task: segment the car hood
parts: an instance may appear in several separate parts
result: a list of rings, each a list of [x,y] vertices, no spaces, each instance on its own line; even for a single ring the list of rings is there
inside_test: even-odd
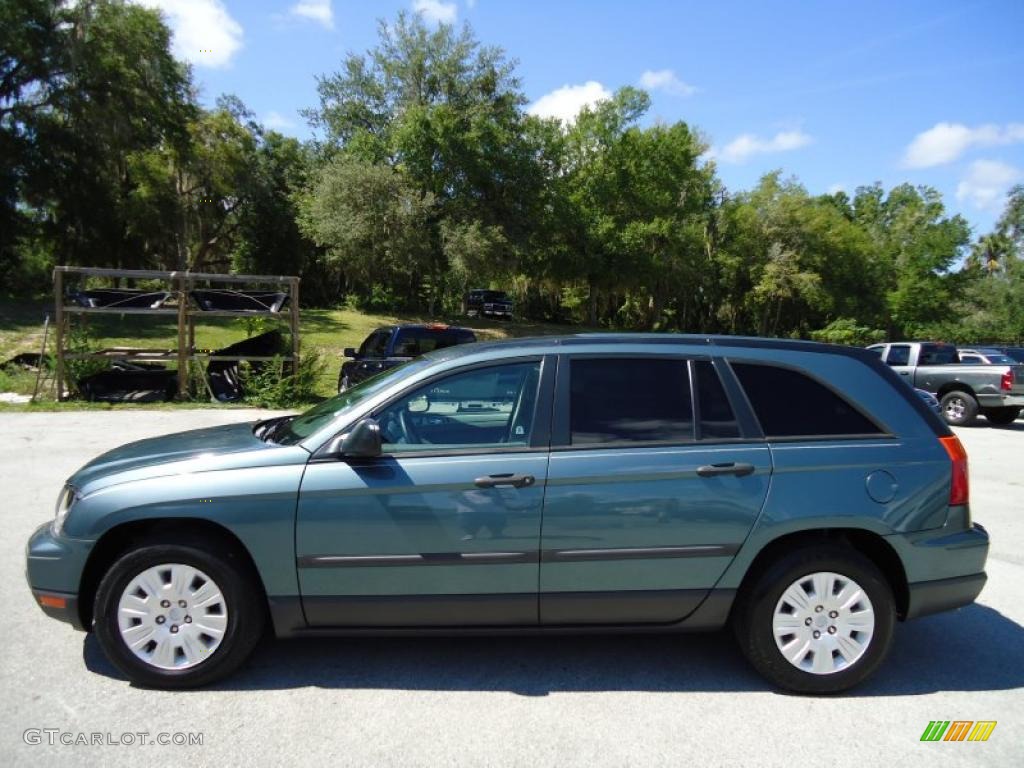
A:
[[[175,473],[182,470],[178,463],[200,458],[211,468],[220,463],[215,459],[241,453],[271,451],[279,446],[265,443],[255,436],[251,422],[193,430],[129,443],[99,456],[82,467],[68,480],[78,491],[87,492],[114,482],[114,476],[122,476],[126,479],[137,479]]]

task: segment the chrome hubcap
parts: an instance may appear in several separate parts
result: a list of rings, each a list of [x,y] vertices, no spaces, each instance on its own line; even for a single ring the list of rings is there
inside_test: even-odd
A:
[[[954,398],[947,401],[946,408],[945,407],[946,413],[950,418],[959,419],[963,417],[965,413],[965,402],[959,398]]]
[[[118,606],[118,624],[121,637],[125,644],[139,659],[156,668],[168,670],[185,669],[201,663],[210,657],[222,642],[227,626],[228,618],[226,602],[217,584],[206,574],[192,566],[173,563],[154,566],[136,575],[123,591]]]
[[[849,577],[830,572],[816,572],[802,577],[794,582],[785,590],[777,604],[773,617],[773,633],[778,649],[790,664],[806,672],[821,675],[834,673],[850,667],[861,658],[869,646],[875,626],[873,607],[865,591]]]

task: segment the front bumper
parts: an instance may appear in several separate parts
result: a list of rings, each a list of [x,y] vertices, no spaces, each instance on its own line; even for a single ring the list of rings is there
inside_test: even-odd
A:
[[[78,600],[79,583],[94,542],[54,536],[50,524],[46,523],[37,528],[29,539],[26,549],[26,578],[36,603],[47,615],[72,624],[76,629],[82,629]]]
[[[46,615],[61,621],[69,623],[77,630],[84,630],[85,628],[82,622],[77,595],[45,590],[31,589],[34,599]]]

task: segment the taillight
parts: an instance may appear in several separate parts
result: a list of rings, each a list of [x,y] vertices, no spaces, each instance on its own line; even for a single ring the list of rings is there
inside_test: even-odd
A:
[[[959,505],[966,505],[969,500],[968,459],[967,453],[958,438],[953,435],[939,438],[951,461],[951,484],[949,502],[950,506]]]
[[[1002,374],[1000,385],[1001,390],[1009,391],[1012,390],[1014,382],[1014,377],[1012,369]]]

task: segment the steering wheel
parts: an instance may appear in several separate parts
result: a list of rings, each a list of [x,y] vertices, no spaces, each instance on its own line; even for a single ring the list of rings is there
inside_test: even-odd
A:
[[[424,442],[413,425],[413,421],[407,407],[402,407],[398,409],[398,420],[405,437],[406,443],[413,444],[420,444]]]

